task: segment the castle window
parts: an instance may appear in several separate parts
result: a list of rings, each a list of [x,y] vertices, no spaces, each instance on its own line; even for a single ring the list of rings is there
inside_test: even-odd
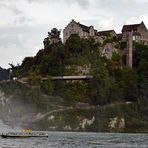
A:
[[[135,41],[136,40],[136,36],[133,36],[133,40]]]

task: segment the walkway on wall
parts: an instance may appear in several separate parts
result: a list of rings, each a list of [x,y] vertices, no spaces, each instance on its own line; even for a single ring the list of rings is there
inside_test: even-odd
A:
[[[55,81],[56,80],[88,80],[93,78],[93,76],[89,75],[87,76],[57,76],[51,77],[51,80]],[[42,78],[42,81],[46,81],[48,79],[46,78]]]

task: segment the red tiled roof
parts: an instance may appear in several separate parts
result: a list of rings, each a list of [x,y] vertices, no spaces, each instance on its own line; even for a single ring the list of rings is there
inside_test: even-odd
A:
[[[124,25],[122,29],[122,32],[131,31],[137,31],[137,28],[142,24],[134,24],[130,25]]]

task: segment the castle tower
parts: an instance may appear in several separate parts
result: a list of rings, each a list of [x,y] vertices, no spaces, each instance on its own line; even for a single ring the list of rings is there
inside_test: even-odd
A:
[[[133,61],[133,49],[132,36],[133,38],[132,32],[128,32],[127,45],[127,57],[126,62],[128,67],[132,68],[132,67],[133,63],[132,65]]]

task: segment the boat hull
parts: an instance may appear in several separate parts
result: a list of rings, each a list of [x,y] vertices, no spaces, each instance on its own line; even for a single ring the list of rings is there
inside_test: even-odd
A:
[[[47,136],[13,136],[1,135],[2,138],[25,138],[38,137],[49,137]]]
[[[4,133],[6,134],[2,134],[1,137],[4,138],[25,138],[38,137],[48,137],[48,134],[44,133]]]

